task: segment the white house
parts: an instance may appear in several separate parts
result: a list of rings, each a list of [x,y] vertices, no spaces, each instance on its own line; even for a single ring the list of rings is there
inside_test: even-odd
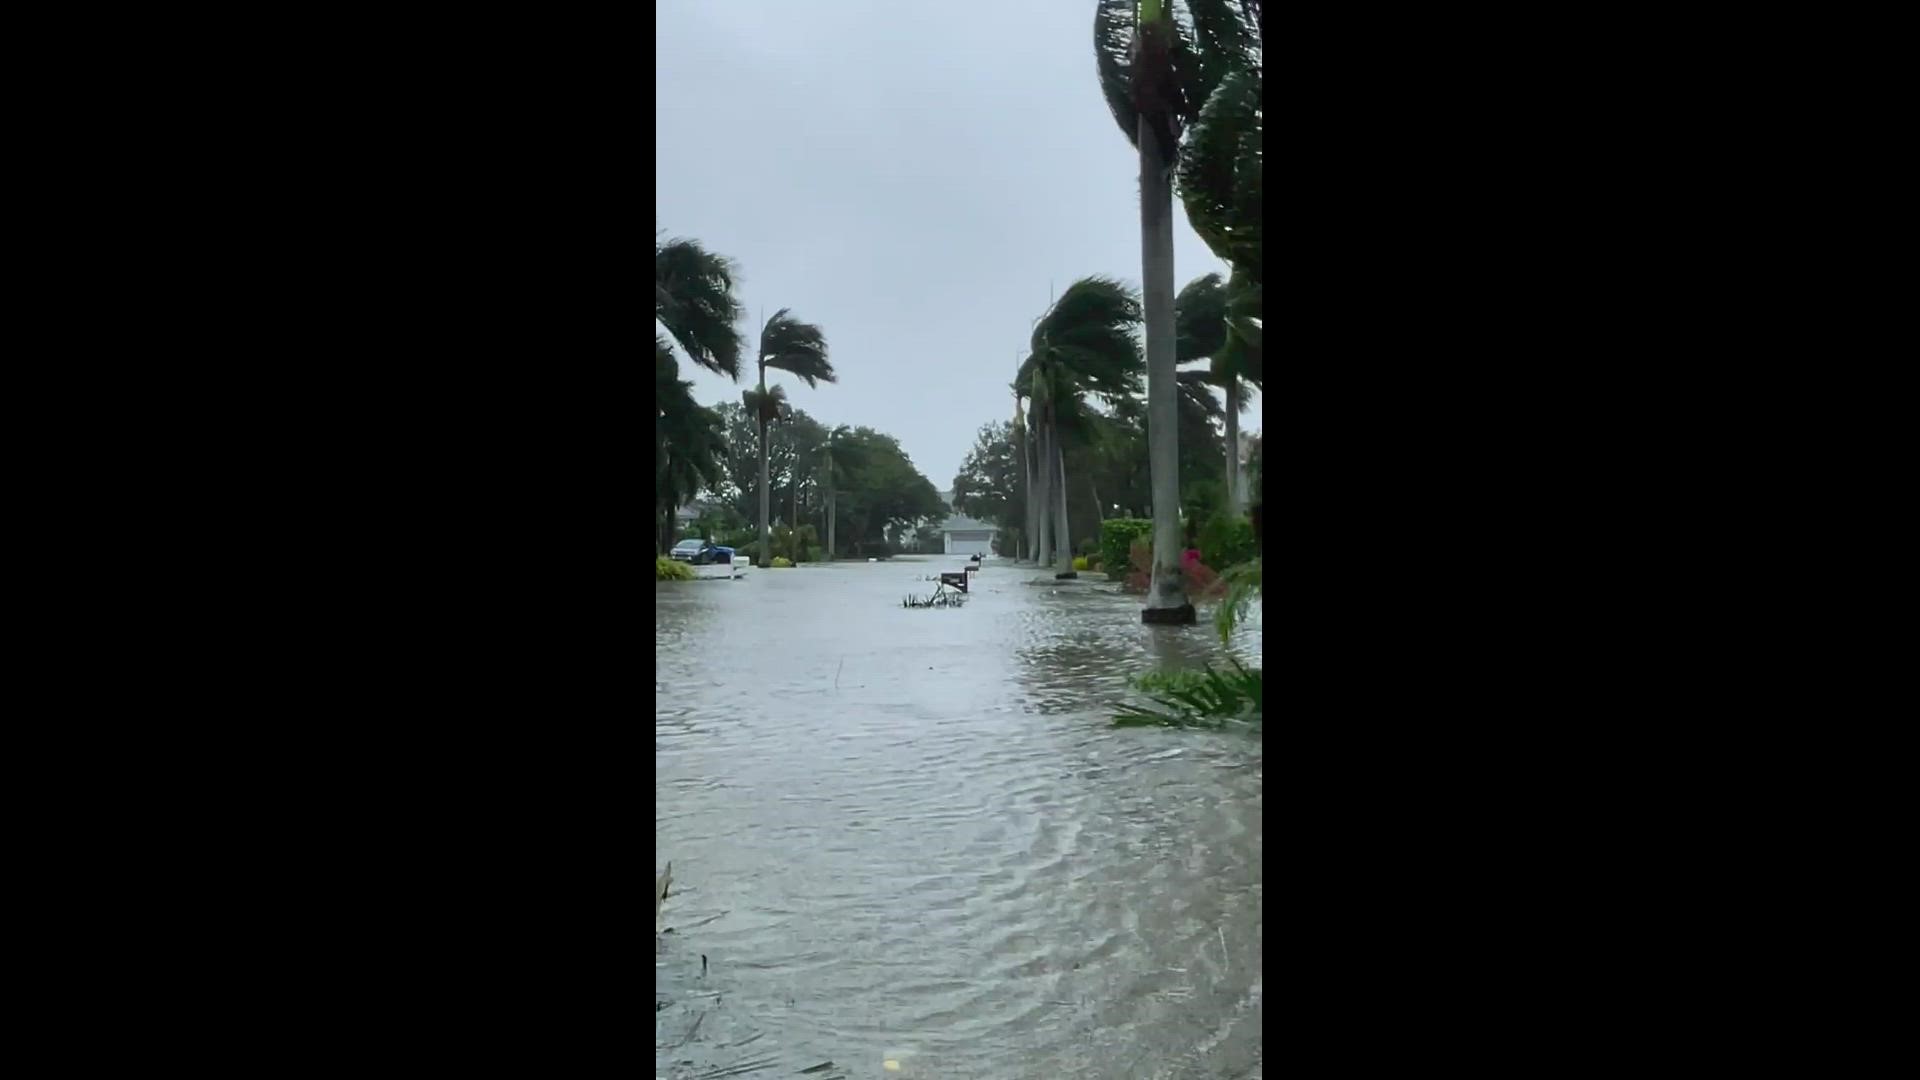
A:
[[[961,514],[950,513],[938,528],[942,534],[944,553],[951,555],[968,555],[979,554],[984,557],[993,555],[993,544],[998,528],[993,524],[976,520]],[[953,504],[953,492],[948,491],[939,493],[951,511]]]

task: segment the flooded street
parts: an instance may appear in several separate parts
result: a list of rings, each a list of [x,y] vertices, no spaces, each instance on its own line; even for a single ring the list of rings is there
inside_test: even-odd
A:
[[[831,1060],[812,1077],[1259,1077],[1261,1054],[1262,742],[1242,735],[1111,727],[1127,678],[1155,667],[1220,663],[1227,653],[1209,623],[1180,630],[1142,626],[1137,602],[1094,573],[1085,582],[1031,584],[1042,572],[990,559],[961,609],[903,610],[902,597],[933,593],[928,576],[963,565],[959,556],[751,572],[745,580],[656,583],[656,875],[671,859],[673,879],[656,953],[656,1076],[792,1075]],[[1258,662],[1258,618],[1233,645],[1244,661]]]

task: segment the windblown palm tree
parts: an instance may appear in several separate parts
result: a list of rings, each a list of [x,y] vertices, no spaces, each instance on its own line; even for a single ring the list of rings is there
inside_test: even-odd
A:
[[[789,309],[780,309],[762,328],[757,358],[759,377],[759,397],[747,403],[749,410],[757,413],[760,432],[760,566],[768,566],[771,561],[768,424],[777,418],[779,405],[784,401],[784,391],[776,386],[772,396],[767,389],[766,372],[770,368],[794,374],[812,388],[820,381],[835,382],[836,377],[828,358],[828,346],[823,332],[818,326],[802,322],[792,317]]]
[[[1141,362],[1136,328],[1141,318],[1140,301],[1129,288],[1110,278],[1094,276],[1075,281],[1036,324],[1015,384],[1033,401],[1029,413],[1040,443],[1034,471],[1037,493],[1037,562],[1044,566],[1051,559],[1058,575],[1073,575],[1073,551],[1069,533],[1063,439],[1084,441],[1092,423],[1086,415],[1086,394],[1094,394],[1112,402],[1138,393]]]
[[[696,365],[737,380],[744,340],[736,325],[745,313],[732,294],[738,272],[727,258],[707,252],[698,242],[684,239],[662,240],[656,238],[656,320]]]
[[[1177,362],[1174,337],[1174,278],[1172,232],[1172,176],[1180,160],[1182,134],[1199,120],[1202,109],[1222,82],[1245,65],[1257,39],[1247,22],[1258,10],[1226,0],[1183,0],[1184,19],[1176,20],[1173,0],[1097,0],[1094,33],[1097,66],[1103,92],[1119,126],[1140,155],[1143,284],[1148,383],[1148,423],[1154,518],[1154,564],[1143,619],[1150,623],[1191,624],[1196,616],[1186,596],[1180,554],[1177,424]]]
[[[1247,505],[1246,478],[1239,465],[1238,417],[1245,387],[1262,385],[1262,252],[1263,118],[1261,109],[1262,53],[1258,27],[1258,4],[1247,9],[1250,37],[1235,38],[1226,49],[1231,68],[1205,99],[1184,147],[1176,178],[1190,223],[1214,253],[1232,266],[1232,274],[1207,316],[1220,325],[1212,347],[1180,359],[1208,357],[1214,381],[1226,392],[1229,505],[1237,513]]]
[[[660,553],[670,549],[674,541],[675,512],[691,497],[723,480],[726,449],[723,421],[718,414],[697,404],[693,397],[693,383],[678,379],[678,365],[666,340],[656,334],[656,460],[655,503]]]
[[[1223,390],[1226,402],[1223,412],[1226,431],[1226,491],[1230,512],[1237,514],[1245,507],[1245,479],[1240,465],[1239,414],[1244,410],[1246,388],[1259,386],[1261,377],[1257,344],[1252,345],[1235,329],[1229,298],[1234,287],[1222,284],[1219,274],[1208,274],[1189,283],[1176,298],[1176,352],[1179,363],[1201,360],[1210,362],[1205,378]],[[1181,371],[1181,379],[1200,372]]]

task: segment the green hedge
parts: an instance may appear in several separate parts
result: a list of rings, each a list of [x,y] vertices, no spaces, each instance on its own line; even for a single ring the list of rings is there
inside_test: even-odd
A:
[[[692,580],[696,576],[692,567],[686,563],[663,557],[656,557],[656,580]]]
[[[1220,514],[1210,519],[1202,527],[1197,537],[1202,563],[1217,571],[1245,563],[1259,554],[1258,546],[1250,519],[1244,516]]]
[[[1151,539],[1152,520],[1141,518],[1114,518],[1102,522],[1100,546],[1101,563],[1110,577],[1124,576],[1129,563],[1129,551],[1134,540],[1138,538]]]

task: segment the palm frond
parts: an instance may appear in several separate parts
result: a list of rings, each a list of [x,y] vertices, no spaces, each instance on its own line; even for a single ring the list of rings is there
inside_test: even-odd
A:
[[[1096,274],[1072,282],[1034,327],[1033,342],[1035,347],[1086,325],[1136,324],[1143,318],[1140,298],[1132,288],[1117,279]]]
[[[745,342],[736,324],[745,312],[732,294],[739,274],[729,259],[706,251],[697,241],[683,239],[656,240],[656,320],[695,364],[737,380]]]
[[[1230,640],[1234,628],[1242,621],[1251,605],[1257,601],[1262,591],[1262,558],[1257,557],[1229,568],[1221,575],[1226,591],[1225,596],[1216,613],[1216,628],[1223,642]]]
[[[1259,104],[1261,92],[1260,82],[1257,76],[1249,93],[1254,104],[1251,125],[1241,140],[1235,163],[1234,198],[1234,224],[1229,262],[1248,273],[1256,286],[1260,281],[1262,272],[1263,208],[1263,117]]]
[[[722,481],[727,450],[723,419],[718,413],[699,405],[695,399],[693,382],[678,379],[678,364],[667,341],[656,334],[656,458],[655,463],[656,505],[663,509],[674,507],[703,488],[712,488]]]
[[[1259,669],[1249,669],[1230,657],[1231,670],[1216,671],[1210,665],[1198,672],[1151,673],[1133,681],[1136,688],[1166,711],[1146,708],[1132,703],[1122,703],[1114,720],[1115,726],[1161,726],[1187,728],[1239,728],[1260,729],[1263,725],[1263,672]]]
[[[1261,296],[1260,279],[1241,269],[1235,269],[1232,280],[1227,283],[1227,370],[1257,387],[1265,382],[1265,368],[1261,362]]]
[[[1261,60],[1255,29],[1248,25],[1246,15],[1236,0],[1185,0],[1182,30],[1188,40],[1187,55],[1191,57],[1191,69],[1183,78],[1183,87],[1194,109],[1199,110],[1228,75],[1235,70],[1259,67]],[[1188,116],[1190,122],[1198,117]]]
[[[1258,202],[1249,204],[1239,186],[1249,182],[1258,188],[1258,153],[1255,149],[1253,173],[1244,171],[1248,141],[1258,142],[1261,78],[1257,71],[1243,68],[1228,73],[1204,103],[1183,151],[1176,173],[1176,186],[1195,231],[1216,255],[1237,267],[1247,262],[1257,266]],[[1254,215],[1250,221],[1244,214],[1250,208]]]
[[[1097,0],[1094,26],[1094,43],[1098,76],[1102,93],[1115,120],[1130,144],[1137,146],[1138,114],[1133,104],[1132,49],[1136,19],[1136,0]]]
[[[1030,353],[1021,364],[1017,382],[1038,405],[1078,400],[1084,394],[1093,393],[1112,402],[1139,392],[1144,365],[1137,328],[1143,313],[1138,295],[1128,286],[1112,278],[1093,276],[1075,281],[1034,325]]]
[[[816,325],[803,322],[791,316],[789,309],[781,309],[768,321],[761,334],[759,360],[766,367],[790,372],[814,389],[819,381],[836,382],[836,376],[828,357],[828,345],[823,331]]]
[[[770,424],[783,418],[791,411],[786,392],[782,386],[775,384],[763,396],[757,388],[749,388],[742,393],[742,402],[749,415],[757,417],[761,424]]]
[[[1194,280],[1183,287],[1175,300],[1176,362],[1183,363],[1212,357],[1220,352],[1226,343],[1228,302],[1227,289],[1218,273],[1210,273]]]
[[[1225,408],[1213,391],[1214,381],[1211,372],[1199,370],[1178,371],[1179,403],[1196,415],[1204,417],[1209,426],[1213,421],[1225,419]]]

